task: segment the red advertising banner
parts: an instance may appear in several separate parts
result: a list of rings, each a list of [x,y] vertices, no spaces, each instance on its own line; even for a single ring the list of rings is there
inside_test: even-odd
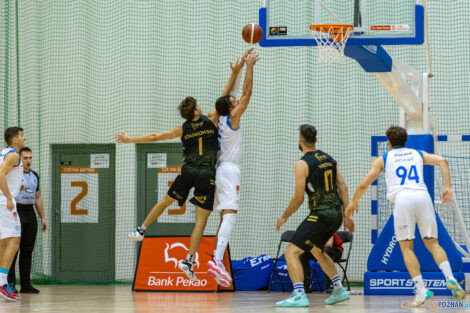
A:
[[[198,281],[191,281],[178,267],[178,261],[185,258],[189,249],[190,236],[182,236],[180,237],[145,237],[141,244],[133,287],[133,291],[216,291],[218,287],[217,283],[207,273],[208,268],[207,264],[213,254],[215,238],[214,236],[204,236],[194,258],[195,265],[194,270]],[[232,274],[231,269],[230,256],[228,246],[224,256],[224,264],[228,272]],[[233,284],[227,288],[220,287],[220,290],[234,290]]]

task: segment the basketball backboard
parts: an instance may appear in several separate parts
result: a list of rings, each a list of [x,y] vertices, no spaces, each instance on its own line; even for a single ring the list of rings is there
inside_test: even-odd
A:
[[[264,33],[260,45],[264,47],[277,46],[315,46],[316,44],[309,29],[309,24],[327,24],[336,23],[353,25],[354,29],[348,42],[351,45],[393,45],[422,44],[424,40],[424,7],[416,0],[281,0],[265,0],[265,6],[260,9],[259,16],[259,23]]]

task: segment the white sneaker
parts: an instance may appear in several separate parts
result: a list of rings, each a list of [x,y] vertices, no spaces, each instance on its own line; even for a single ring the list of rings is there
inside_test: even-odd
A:
[[[415,299],[412,306],[414,308],[419,308],[424,304],[426,300],[428,300],[433,297],[434,293],[431,291],[427,289],[424,289],[424,291],[419,293],[416,293]]]
[[[222,262],[216,262],[213,257],[208,263],[208,273],[212,278],[216,280],[218,284],[224,287],[229,287],[232,281],[232,279],[230,275],[226,270]]]
[[[180,260],[178,264],[179,269],[183,271],[189,279],[193,281],[197,281],[198,280],[194,273],[194,265],[193,263],[188,261],[185,258],[184,260]]]
[[[131,240],[136,241],[142,241],[144,237],[145,232],[141,227],[137,227],[137,229],[129,233],[128,236]]]

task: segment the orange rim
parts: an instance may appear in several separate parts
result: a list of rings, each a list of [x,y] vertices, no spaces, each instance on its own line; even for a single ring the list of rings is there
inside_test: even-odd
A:
[[[332,40],[335,41],[343,41],[348,38],[348,33],[350,33],[354,28],[354,26],[349,24],[313,24],[309,26],[310,30],[320,32],[326,33],[330,33],[332,36]]]

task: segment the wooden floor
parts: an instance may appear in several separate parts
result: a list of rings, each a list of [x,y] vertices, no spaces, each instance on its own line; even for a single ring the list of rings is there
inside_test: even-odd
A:
[[[10,313],[37,312],[88,312],[92,313],[111,312],[136,312],[140,313],[151,312],[169,312],[173,313],[200,312],[206,313],[219,312],[238,312],[242,313],[253,312],[259,313],[268,312],[372,312],[386,313],[391,312],[465,312],[470,313],[470,298],[464,303],[469,303],[467,308],[444,308],[442,303],[449,305],[455,303],[451,297],[436,296],[432,299],[435,307],[418,310],[401,307],[404,301],[413,299],[409,296],[374,296],[352,295],[350,300],[331,306],[326,306],[323,302],[327,296],[325,293],[313,293],[308,295],[310,302],[310,308],[275,308],[274,303],[287,297],[289,293],[274,292],[268,293],[264,291],[252,292],[196,293],[150,292],[132,292],[131,287],[126,285],[105,286],[37,285],[41,292],[35,295],[29,294],[22,294],[23,299],[16,303],[0,301],[0,312]],[[362,289],[354,289],[358,292]]]

